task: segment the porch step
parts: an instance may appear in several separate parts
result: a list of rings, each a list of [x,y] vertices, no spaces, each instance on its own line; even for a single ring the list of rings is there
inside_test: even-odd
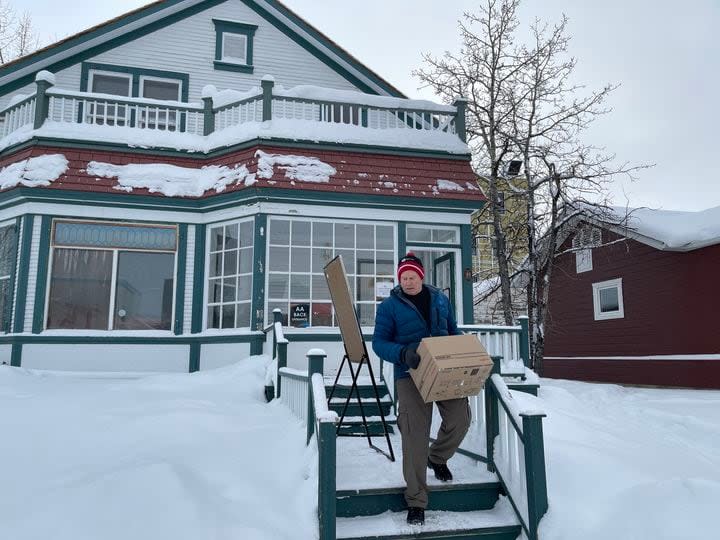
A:
[[[350,391],[351,385],[351,381],[344,378],[340,380],[333,391],[332,380],[325,379],[326,385],[326,395],[330,396],[332,391],[332,398],[346,398]],[[360,393],[360,397],[363,399],[375,398],[375,393],[368,377],[360,380],[357,387]],[[389,395],[388,389],[384,381],[376,381],[378,395],[382,398]],[[354,397],[357,394],[353,393]]]
[[[413,538],[433,540],[471,540],[475,539],[490,540],[516,540],[521,532],[521,527],[509,505],[500,505],[490,510],[466,512],[426,511],[426,520],[424,526],[411,526],[406,523],[406,512],[387,512],[380,515],[349,518],[337,518],[337,540],[403,540]]]
[[[346,400],[348,398],[333,398],[330,403],[330,410],[335,411],[339,416],[345,410],[345,417],[362,417],[363,412],[366,417],[375,416],[380,416],[381,412],[386,417],[390,414],[393,404],[389,396],[386,395],[380,402],[380,408],[374,397],[370,398],[361,398],[362,407],[353,397],[347,405],[347,409],[345,409]]]
[[[428,510],[466,512],[491,509],[497,503],[500,491],[500,484],[496,482],[485,482],[483,483],[430,485]],[[336,513],[338,517],[368,516],[381,514],[386,511],[399,512],[406,510],[406,504],[403,493],[405,488],[399,487],[386,488],[337,491]]]
[[[361,417],[346,417],[339,429],[338,435],[343,436],[365,435],[365,431],[363,426]],[[371,437],[378,436],[384,436],[382,421],[379,416],[366,417],[368,425],[368,430]],[[394,428],[397,424],[396,418],[392,413],[384,418],[389,432],[391,434],[395,432]]]

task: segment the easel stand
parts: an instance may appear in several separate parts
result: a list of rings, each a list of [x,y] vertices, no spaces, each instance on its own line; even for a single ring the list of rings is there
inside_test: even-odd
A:
[[[366,351],[365,351],[355,371],[347,354],[345,354],[336,375],[328,400],[328,407],[334,394],[345,364],[347,363],[351,376],[352,383],[340,416],[337,426],[336,434],[338,433],[343,425],[348,407],[354,395],[360,410],[365,433],[349,434],[347,436],[361,437],[366,436],[369,446],[385,456],[391,461],[395,461],[394,453],[390,439],[388,427],[381,403],[379,393],[371,363]],[[388,448],[388,453],[373,444],[365,412],[357,382],[363,365],[367,365],[375,400],[382,424],[384,436],[386,440]]]

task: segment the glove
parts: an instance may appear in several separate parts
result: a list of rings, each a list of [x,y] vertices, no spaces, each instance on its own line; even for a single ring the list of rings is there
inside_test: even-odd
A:
[[[409,345],[404,348],[402,352],[402,360],[405,365],[410,368],[415,369],[417,368],[420,362],[420,357],[417,352],[417,348],[419,345],[419,343],[414,343],[416,344]]]

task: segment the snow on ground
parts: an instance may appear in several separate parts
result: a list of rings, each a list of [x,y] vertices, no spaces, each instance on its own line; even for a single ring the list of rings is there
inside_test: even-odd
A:
[[[708,391],[628,388],[619,386],[542,379],[539,397],[548,415],[544,423],[550,509],[541,524],[540,532],[542,540],[565,540],[581,538],[585,540],[617,539],[630,540],[709,540],[717,537],[717,510],[720,504],[720,391]]]
[[[305,430],[278,401],[266,405],[262,395],[266,357],[254,357],[229,367],[195,374],[151,375],[133,379],[98,375],[61,374],[2,367],[0,371],[0,431],[3,439],[0,467],[0,538],[69,540],[182,539],[315,539],[317,454],[304,446]],[[544,424],[550,509],[541,523],[541,540],[650,540],[709,540],[716,537],[716,510],[720,505],[720,392],[626,388],[617,386],[542,379],[539,398],[515,394],[524,408],[541,408],[548,414]],[[399,462],[394,464],[365,445],[363,439],[340,439],[338,488],[362,484],[401,485]],[[458,455],[448,463],[459,480],[481,479],[489,474],[483,468]],[[379,516],[378,527],[387,528],[392,515]],[[399,438],[394,435],[395,452],[400,456]],[[456,519],[449,514],[436,516],[441,521]],[[496,510],[507,511],[506,500]],[[374,441],[385,450],[383,438]]]
[[[266,357],[256,357],[226,368],[189,375],[154,375],[134,380],[93,378],[1,367],[0,372],[0,431],[2,438],[0,468],[0,538],[16,540],[120,540],[309,539],[315,536],[316,485],[310,465],[318,459],[304,445],[305,430],[279,403],[265,404],[262,394]]]

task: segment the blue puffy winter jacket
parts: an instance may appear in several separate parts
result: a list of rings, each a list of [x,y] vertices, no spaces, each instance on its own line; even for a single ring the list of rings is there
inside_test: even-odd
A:
[[[378,306],[372,344],[374,352],[382,359],[394,363],[395,380],[409,377],[408,368],[402,361],[402,352],[405,346],[419,343],[423,337],[455,335],[461,334],[457,327],[456,320],[449,301],[443,292],[434,286],[426,285],[430,293],[430,308],[431,322],[429,330],[424,319],[418,310],[403,292],[398,284],[392,291],[390,295]]]

